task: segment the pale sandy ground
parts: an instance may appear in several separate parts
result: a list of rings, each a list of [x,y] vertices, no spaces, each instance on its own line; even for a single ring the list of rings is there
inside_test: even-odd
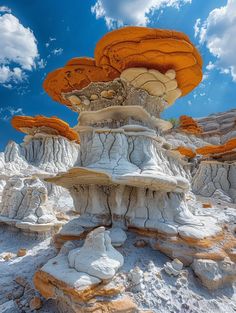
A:
[[[125,256],[125,263],[118,275],[120,281],[126,282],[127,275],[132,268],[138,266],[144,271],[144,282],[142,291],[134,293],[131,291],[127,291],[136,301],[139,305],[145,309],[149,308],[158,313],[221,313],[229,313],[236,312],[236,286],[227,286],[214,292],[210,292],[200,284],[190,268],[184,268],[183,274],[178,277],[171,277],[163,271],[163,265],[170,259],[163,254],[148,247],[142,248],[136,248],[132,245],[138,238],[133,234],[129,234],[128,239],[123,247],[118,249]],[[0,227],[0,313],[4,313],[31,312],[27,310],[16,311],[18,309],[10,307],[9,310],[3,310],[3,304],[10,300],[6,296],[13,291],[16,285],[13,279],[17,276],[23,276],[32,284],[33,273],[57,253],[50,243],[50,238],[45,240],[36,240],[23,235],[19,233],[13,233]],[[236,220],[236,212],[235,208],[231,208],[223,209],[227,207],[223,205],[218,208],[210,209],[204,209],[206,214],[214,212],[214,215],[232,225],[232,228]],[[29,251],[26,256],[12,259],[8,261],[3,260],[1,257],[4,253],[9,252],[17,253],[19,248],[25,248]],[[36,312],[44,313],[57,313],[54,301],[47,301],[44,306]]]

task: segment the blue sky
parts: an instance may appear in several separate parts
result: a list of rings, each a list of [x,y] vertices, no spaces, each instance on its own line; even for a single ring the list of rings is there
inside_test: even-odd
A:
[[[200,50],[204,61],[204,80],[191,94],[176,101],[174,105],[163,113],[163,118],[176,117],[185,114],[197,117],[216,112],[228,110],[236,107],[236,45],[236,0],[113,0],[56,0],[0,0],[0,149],[1,151],[9,140],[22,141],[23,135],[12,128],[10,124],[10,117],[15,114],[33,115],[42,114],[48,116],[55,115],[65,120],[73,127],[77,121],[77,114],[71,111],[62,105],[51,100],[44,92],[42,88],[43,79],[47,73],[65,64],[70,58],[78,56],[92,56],[96,43],[105,33],[114,28],[124,25],[145,25],[150,27],[174,29],[185,32]]]

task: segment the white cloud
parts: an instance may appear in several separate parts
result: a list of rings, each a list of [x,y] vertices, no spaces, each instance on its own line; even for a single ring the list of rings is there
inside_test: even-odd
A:
[[[97,0],[94,6],[92,6],[91,11],[95,14],[97,19],[104,18],[107,26],[109,29],[123,26],[129,24],[129,25],[146,26],[150,21],[149,16],[156,10],[161,9],[165,7],[173,7],[178,9],[183,5],[191,2],[193,0],[128,0]]]
[[[38,67],[41,69],[45,68],[47,64],[47,61],[43,59],[40,59],[38,62]]]
[[[51,51],[51,53],[55,55],[61,55],[63,53],[63,49],[61,48],[57,48]]]
[[[0,6],[0,13],[11,13],[11,9],[6,6]]]
[[[24,27],[16,17],[11,14],[7,13],[0,16],[0,84],[6,85],[13,82],[16,83],[21,81],[25,79],[27,75],[27,71],[32,71],[36,66],[36,60],[38,56],[37,42],[33,33],[29,28]]]
[[[207,72],[203,73],[203,75],[202,82],[206,81],[209,77],[209,72]]]
[[[236,59],[235,55],[236,51],[236,0],[228,0],[226,5],[216,9],[212,10],[207,18],[204,22],[199,25],[199,31],[196,33],[199,37],[201,44],[205,43],[211,54],[217,58],[217,61],[214,65],[224,73],[230,73],[234,81],[236,81]]]
[[[210,61],[206,67],[207,70],[209,71],[213,70],[216,66],[215,64]]]
[[[197,37],[200,31],[201,20],[202,19],[198,18],[195,23],[194,28],[194,36]]]
[[[17,67],[15,67],[11,69],[7,66],[3,65],[4,66],[0,66],[0,84],[4,84],[9,82],[11,81],[15,83],[17,83],[24,80],[26,77],[25,73],[23,72],[21,68]]]
[[[56,38],[54,37],[49,37],[49,41],[45,43],[45,46],[48,48],[50,46],[51,42],[56,41]]]
[[[24,115],[23,109],[21,108],[16,108],[9,106],[8,107],[2,108],[0,108],[0,120],[7,121],[11,119],[14,115]]]

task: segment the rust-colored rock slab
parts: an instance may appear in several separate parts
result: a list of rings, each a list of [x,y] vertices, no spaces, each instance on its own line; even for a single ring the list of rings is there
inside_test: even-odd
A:
[[[202,133],[202,129],[195,120],[191,117],[186,115],[181,115],[179,119],[179,126],[180,130],[181,130],[187,133],[194,134],[200,134]]]
[[[186,35],[180,32],[142,27],[127,27],[110,32],[105,35],[98,43],[95,49],[95,59],[89,58],[76,58],[72,59],[63,67],[49,73],[44,82],[43,86],[45,90],[54,100],[62,103],[73,109],[69,100],[63,97],[63,93],[67,93],[75,90],[79,90],[87,86],[92,82],[105,82],[110,81],[120,76],[121,72],[128,68],[137,68],[144,67],[150,69],[157,70],[163,73],[168,73],[170,79],[176,78],[181,95],[184,96],[197,86],[202,79],[202,60],[199,53]]]
[[[109,66],[105,66],[101,67],[95,65],[95,60],[91,58],[73,58],[62,68],[60,68],[48,74],[44,81],[43,86],[45,90],[52,98],[54,100],[64,104],[71,108],[71,104],[69,100],[68,100],[63,97],[63,93],[67,93],[75,90],[79,90],[87,86],[92,82],[105,82],[110,81],[119,76],[119,72]]]
[[[182,92],[182,96],[188,93],[199,84],[202,78],[202,60],[199,53],[186,35],[180,32],[142,27],[127,27],[113,31],[105,35],[97,44],[95,51],[95,59],[98,66],[110,65],[111,66],[120,72],[130,67],[144,67],[152,69],[157,69],[163,73],[170,69],[174,69],[176,72],[176,77],[178,85]]]
[[[236,150],[236,138],[235,138],[228,140],[225,144],[221,145],[209,145],[196,149],[196,151],[198,154],[205,155],[211,155],[224,154],[224,153],[232,151],[232,153],[235,148]]]
[[[181,153],[183,155],[189,158],[194,158],[196,155],[196,153],[190,148],[182,146],[179,147],[174,150],[177,151]]]
[[[17,130],[25,133],[29,134],[31,129],[33,129],[32,133],[37,132],[37,129],[40,129],[42,133],[43,132],[48,133],[48,129],[54,130],[56,135],[60,135],[72,141],[79,141],[79,138],[77,132],[76,132],[64,121],[56,117],[47,117],[40,115],[34,117],[28,116],[14,116],[11,121],[12,126]]]
[[[66,303],[66,312],[81,313],[81,312],[88,313],[92,312],[117,313],[134,313],[138,312],[137,305],[129,297],[125,295],[117,297],[116,296],[123,293],[124,289],[122,285],[114,285],[113,283],[103,284],[103,283],[91,285],[84,288],[78,285],[77,288],[67,284],[65,281],[60,280],[46,272],[40,270],[36,272],[34,279],[34,284],[36,289],[47,299],[57,299],[58,305],[63,307]]]

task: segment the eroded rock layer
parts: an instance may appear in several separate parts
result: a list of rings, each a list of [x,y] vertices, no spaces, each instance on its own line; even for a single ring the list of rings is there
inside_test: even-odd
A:
[[[196,216],[190,212],[185,196],[189,189],[190,172],[187,162],[175,151],[169,150],[169,145],[161,136],[163,123],[149,113],[149,107],[144,102],[143,107],[133,106],[112,106],[95,111],[95,107],[89,112],[83,111],[80,115],[76,130],[80,133],[81,143],[80,167],[74,167],[65,173],[60,174],[46,180],[69,190],[74,200],[75,209],[81,215],[76,220],[79,239],[86,230],[103,225],[110,226],[117,226],[139,232],[146,235],[156,236],[160,233],[164,241],[154,246],[171,256],[175,255],[178,244],[172,244],[171,240],[177,238],[186,246],[184,259],[191,263],[196,253],[200,251],[200,247],[194,251],[190,247],[192,242],[196,243],[207,238],[216,238],[222,231],[216,219],[202,216]],[[215,239],[211,239],[206,249],[213,247]]]
[[[225,201],[230,202],[236,202],[236,162],[230,163],[224,162],[224,163],[216,161],[202,161],[196,173],[193,178],[192,186],[193,190],[196,194],[201,195],[207,197],[211,197]]]
[[[0,164],[1,172],[0,176],[1,186],[0,190],[2,202],[0,212],[0,220],[6,224],[15,226],[21,228],[39,232],[47,231],[55,225],[61,225],[62,223],[58,222],[56,218],[56,211],[64,211],[72,208],[72,200],[67,190],[61,187],[46,183],[43,178],[54,175],[60,171],[66,170],[71,167],[79,161],[79,145],[61,136],[42,133],[38,133],[34,135],[27,135],[21,145],[11,141],[7,146],[4,152],[0,156]]]
[[[206,141],[214,145],[221,145],[225,143],[229,140],[236,137],[236,109],[234,109],[229,111],[220,113],[213,114],[207,117],[199,118],[195,119],[200,126],[203,130],[203,134],[205,141]]]
[[[153,69],[161,74],[165,73],[171,80],[175,79],[175,74],[179,90],[173,93],[172,88],[176,89],[177,85],[169,84],[167,88],[170,93],[166,99],[172,104],[179,96],[187,94],[199,84],[202,78],[202,60],[200,55],[187,36],[180,32],[140,27],[126,27],[107,34],[99,41],[96,47],[94,59],[84,58],[75,58],[69,61],[64,67],[49,73],[44,82],[44,88],[49,95],[55,100],[67,105],[74,110],[74,106],[63,95],[74,90],[80,90],[87,86],[92,82],[107,82],[119,77],[122,72],[129,68],[144,68]]]
[[[208,197],[235,203],[235,183],[234,172],[236,157],[236,135],[235,131],[236,119],[236,110],[232,110],[227,112],[210,115],[209,117],[195,119],[188,117],[180,118],[180,126],[172,130],[168,130],[165,135],[166,140],[169,142],[172,148],[188,158],[192,159],[192,169],[193,181],[192,179],[193,191],[198,195]],[[197,133],[197,128],[201,130]],[[189,127],[191,130],[189,133]]]
[[[201,134],[203,131],[201,127],[198,124],[192,117],[184,115],[181,115],[179,119],[179,126],[180,130],[186,132],[186,133],[195,134]]]
[[[44,184],[36,177],[27,178],[13,177],[8,180],[3,190],[2,199],[0,206],[0,222],[15,226],[18,228],[39,232],[44,232],[49,230],[55,226],[60,226],[60,224],[57,220],[53,211],[53,208],[48,205],[47,200],[47,190]]]
[[[28,116],[15,116],[12,118],[11,123],[14,128],[27,134],[31,134],[33,135],[37,133],[53,134],[57,135],[62,136],[72,141],[79,141],[78,135],[74,130],[70,128],[68,124],[62,120],[56,117],[47,117],[39,115],[34,117]]]

